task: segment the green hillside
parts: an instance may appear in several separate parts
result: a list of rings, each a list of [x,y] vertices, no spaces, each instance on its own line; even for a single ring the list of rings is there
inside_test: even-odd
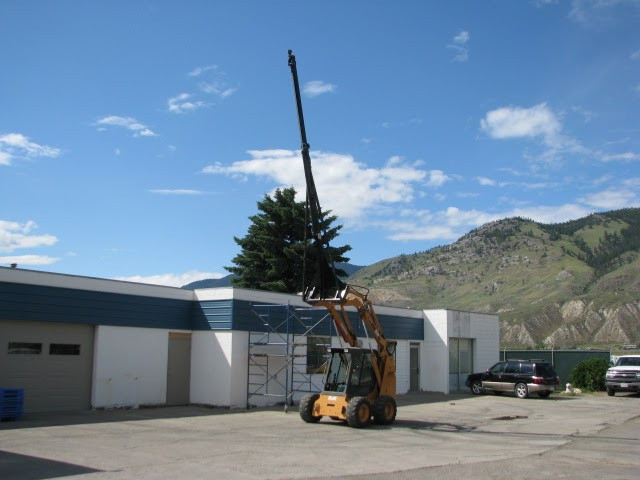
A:
[[[418,253],[391,258],[362,269],[350,278],[350,283],[371,287],[371,297],[377,303],[418,308],[445,308],[497,313],[501,316],[502,340],[507,346],[539,346],[550,343],[557,347],[618,342],[634,343],[640,340],[640,300],[640,209],[626,209],[597,214],[562,224],[542,224],[521,218],[513,218],[492,222],[470,232],[453,244]]]

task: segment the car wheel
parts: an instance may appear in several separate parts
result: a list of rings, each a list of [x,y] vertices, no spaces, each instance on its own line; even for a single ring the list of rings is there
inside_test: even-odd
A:
[[[471,390],[474,395],[479,395],[483,393],[482,381],[476,380],[471,383]]]
[[[608,396],[614,396],[615,394],[615,390],[608,388],[607,391]]]
[[[528,397],[528,388],[526,384],[524,383],[517,383],[514,390],[516,396],[519,398],[523,399]]]
[[[540,398],[548,398],[550,396],[551,392],[552,391],[541,391],[537,393]]]

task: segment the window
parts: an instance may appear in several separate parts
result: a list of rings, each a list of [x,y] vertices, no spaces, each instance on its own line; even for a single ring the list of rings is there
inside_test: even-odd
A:
[[[49,355],[80,355],[80,344],[50,344],[49,351]]]
[[[13,342],[9,342],[8,347],[8,354],[29,354],[38,355],[42,353],[42,343]]]
[[[523,364],[525,363],[521,364],[521,373],[526,374],[533,374],[534,372],[533,364]]]
[[[505,370],[505,373],[519,373],[519,363],[510,362],[509,361]]]
[[[503,372],[505,368],[506,363],[498,363],[492,367],[490,371],[494,374],[498,374]]]
[[[328,356],[328,348],[330,345],[330,337],[318,336],[309,336],[307,339],[307,372],[311,374],[314,373],[324,373],[324,366]]]

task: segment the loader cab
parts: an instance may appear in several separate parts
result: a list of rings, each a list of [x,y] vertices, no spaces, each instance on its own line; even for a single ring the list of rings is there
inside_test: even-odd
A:
[[[336,393],[346,395],[350,397],[357,396],[366,396],[376,387],[376,381],[371,361],[371,350],[359,348],[329,348],[330,361],[324,377],[324,389],[323,393]],[[375,349],[373,354],[377,355]]]

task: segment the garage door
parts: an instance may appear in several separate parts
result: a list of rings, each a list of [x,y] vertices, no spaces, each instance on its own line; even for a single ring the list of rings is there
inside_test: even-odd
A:
[[[94,329],[93,325],[15,321],[0,321],[0,388],[24,388],[25,392],[24,413],[78,410],[90,409]]]

